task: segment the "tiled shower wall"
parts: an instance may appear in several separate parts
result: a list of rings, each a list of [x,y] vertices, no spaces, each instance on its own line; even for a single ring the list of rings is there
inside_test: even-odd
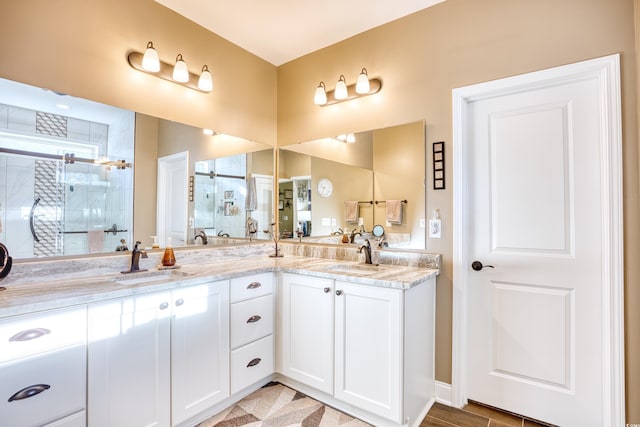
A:
[[[133,172],[131,168],[123,170],[79,162],[65,165],[63,161],[42,161],[32,157],[0,155],[0,240],[8,245],[12,256],[19,258],[38,256],[84,254],[89,252],[87,230],[109,230],[115,223],[117,229],[127,231],[116,233],[104,233],[102,251],[113,252],[123,238],[129,243],[132,225]],[[87,143],[97,147],[99,157],[105,157],[133,162],[134,113],[123,112],[122,123],[113,126],[67,117],[42,113],[22,108],[0,104],[0,131],[27,135],[50,136],[53,143],[60,140]],[[49,237],[37,244],[31,235],[29,224],[29,213],[36,197],[42,198],[36,210],[37,218],[35,222],[39,238],[46,223],[50,229],[52,218],[60,222],[56,239],[50,238],[50,230],[45,234]],[[44,200],[51,200],[53,194],[62,201],[57,207]]]

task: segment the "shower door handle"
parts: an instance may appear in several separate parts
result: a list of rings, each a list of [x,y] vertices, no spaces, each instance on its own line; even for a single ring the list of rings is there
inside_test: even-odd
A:
[[[39,238],[37,236],[35,232],[34,221],[35,223],[35,210],[40,201],[40,197],[37,197],[34,202],[31,209],[29,218],[30,222],[30,227],[31,233],[35,242],[39,242]]]

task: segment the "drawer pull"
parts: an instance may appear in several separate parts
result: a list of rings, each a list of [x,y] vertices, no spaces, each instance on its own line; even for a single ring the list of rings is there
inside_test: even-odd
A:
[[[260,282],[251,282],[247,287],[247,289],[256,289],[261,287],[262,286]]]
[[[343,293],[343,291],[341,290],[337,290],[336,293],[337,296],[341,296]]]
[[[35,385],[29,386],[22,389],[17,392],[8,399],[8,403],[9,402],[26,399],[34,396],[46,390],[50,389],[50,385],[44,384],[37,384]]]
[[[169,306],[170,305],[166,302],[162,302],[164,303],[161,303],[159,307],[161,309],[159,310],[164,310],[168,308]]]
[[[261,362],[261,358],[253,358],[247,365],[247,367],[252,367],[257,365]]]
[[[10,342],[19,341],[27,341],[35,339],[51,333],[50,329],[42,328],[34,328],[32,329],[25,330],[16,334],[9,339]]]
[[[324,290],[324,293],[329,293],[331,289],[328,287],[326,287],[322,290]]]
[[[253,315],[248,319],[246,323],[254,323],[259,321],[260,319],[261,321],[261,316],[257,315]]]
[[[184,299],[181,298],[179,299],[175,302],[175,306],[178,307],[183,305],[184,303]]]

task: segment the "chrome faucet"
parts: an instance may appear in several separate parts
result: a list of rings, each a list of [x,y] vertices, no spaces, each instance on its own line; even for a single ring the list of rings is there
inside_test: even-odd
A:
[[[147,271],[147,269],[140,269],[139,264],[139,260],[142,256],[142,258],[148,258],[147,252],[137,247],[142,244],[140,241],[136,241],[132,252],[130,269],[128,271],[124,271],[121,273],[131,273],[136,272]]]
[[[202,244],[205,245],[209,244],[208,243],[208,238],[206,233],[204,230],[200,230],[194,237],[194,241],[198,238],[200,238],[202,240]]]
[[[227,233],[223,233],[223,232],[222,228],[218,233],[217,236],[220,237],[229,237],[231,236]]]
[[[356,229],[354,229],[351,231],[350,238],[350,243],[355,243],[355,236],[358,235],[362,236],[362,233]]]
[[[369,239],[365,239],[366,244],[361,246],[359,249],[359,251],[361,254],[364,248],[365,254],[365,263],[368,264],[372,264],[371,251],[371,247]]]

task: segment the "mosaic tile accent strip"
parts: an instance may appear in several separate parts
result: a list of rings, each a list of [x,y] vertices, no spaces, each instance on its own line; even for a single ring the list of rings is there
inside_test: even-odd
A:
[[[34,211],[34,230],[39,240],[34,242],[34,256],[38,257],[62,255],[63,251],[61,234],[58,233],[62,230],[62,217],[63,195],[61,187],[58,184],[57,178],[61,172],[62,165],[62,161],[40,160],[36,160],[35,164],[34,179],[35,177],[34,192],[35,200],[40,199]]]
[[[66,138],[67,136],[67,117],[43,112],[36,112],[36,133]]]

